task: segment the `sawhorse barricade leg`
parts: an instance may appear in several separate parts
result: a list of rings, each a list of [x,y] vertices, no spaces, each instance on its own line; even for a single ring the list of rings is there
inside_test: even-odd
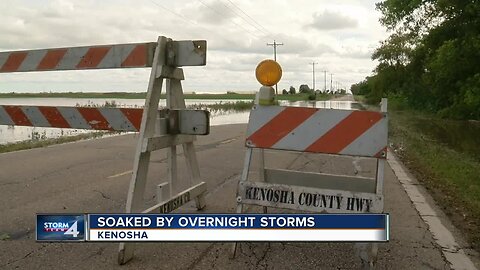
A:
[[[244,166],[240,180],[240,184],[245,182],[248,178],[250,165],[252,160],[253,150],[251,147],[246,150],[246,154],[244,162]],[[265,158],[263,149],[259,149],[258,155],[259,161],[258,160],[259,166],[259,180],[264,182],[265,178]],[[234,242],[231,247],[230,258],[235,258],[238,242]],[[238,201],[242,199],[237,196],[237,204],[236,213],[243,213],[243,204]],[[267,211],[267,206],[263,206],[263,211],[266,215]]]
[[[193,145],[193,141],[188,141],[182,144],[183,152],[184,154],[188,172],[189,172],[190,186],[200,183],[200,172],[194,144]],[[185,109],[186,107],[185,101],[183,97],[183,90],[181,85],[181,81],[177,79],[167,79],[167,109]],[[205,199],[203,194],[200,196],[195,197],[196,206],[199,210],[205,208]],[[169,157],[174,160],[170,161],[176,163],[176,154],[173,153],[174,150],[176,153],[176,145],[170,147],[169,152]],[[176,181],[176,172],[171,171],[170,179],[174,184]],[[171,190],[176,191],[176,187],[172,186]]]
[[[239,183],[240,185],[246,182],[248,178],[250,165],[252,157],[253,149],[251,148],[247,148],[245,156],[244,165],[242,172],[241,178]],[[241,198],[237,193],[236,201],[237,199],[237,204],[236,213],[242,213],[243,211],[243,205],[241,202]],[[233,242],[232,245],[231,249],[230,256],[231,259],[235,258],[238,242]]]
[[[355,247],[358,254],[361,259],[363,269],[374,269],[377,261],[378,255],[378,243],[356,243]],[[384,177],[385,159],[377,159],[376,182],[376,194],[383,194],[384,188]],[[387,99],[382,97],[381,104],[381,113],[387,113]],[[386,157],[386,148],[383,154],[383,157]],[[382,213],[384,212],[383,205],[382,206]]]
[[[167,65],[167,59],[166,48],[168,40],[164,37],[160,37],[155,51],[146,99],[135,157],[133,170],[127,198],[126,213],[138,212],[147,213],[157,211],[165,213],[175,210],[171,207],[165,211],[164,207],[173,199],[183,195],[188,195],[189,200],[195,198],[197,210],[205,207],[204,195],[206,190],[206,183],[200,181],[200,172],[193,143],[195,136],[167,133],[166,130],[161,130],[163,136],[155,136],[158,108],[163,81],[166,80],[167,104],[167,109],[182,109],[186,108],[180,80],[183,80],[183,70]],[[168,147],[168,183],[163,183],[158,186],[158,204],[144,211],[143,198],[146,184],[151,151],[157,150]],[[177,144],[182,144],[188,170],[190,174],[190,184],[196,183],[190,188],[173,196],[177,189]],[[118,264],[125,264],[134,257],[134,243],[120,243],[118,257]],[[170,117],[168,121],[179,121]]]
[[[258,149],[258,154],[259,162],[258,160],[259,168],[259,181],[265,181],[265,160],[264,149]],[[267,214],[268,211],[266,206],[263,206],[263,213],[266,214]]]

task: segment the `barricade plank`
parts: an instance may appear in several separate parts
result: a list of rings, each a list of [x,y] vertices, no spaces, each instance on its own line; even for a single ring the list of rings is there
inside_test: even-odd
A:
[[[17,72],[68,70],[99,69],[124,68],[137,68],[152,67],[154,54],[157,44],[156,42],[147,42],[145,43],[117,44],[61,48],[41,49],[0,52],[0,73]],[[202,40],[193,40],[173,41],[169,40],[168,47],[161,53],[168,54],[165,60],[166,64],[172,67],[191,66],[201,66],[206,64],[206,41]],[[177,71],[175,75],[179,78],[184,76]]]
[[[379,213],[383,211],[383,196],[378,194],[373,193],[353,192],[348,190],[332,189],[322,189],[298,186],[245,181],[240,183],[238,189],[238,195],[240,199],[240,203],[295,210],[316,212],[339,213]]]
[[[387,134],[387,117],[383,112],[339,110],[293,107],[269,106],[257,106],[251,112],[248,125],[246,147],[321,153],[382,158],[386,158]]]
[[[0,105],[0,125],[8,125],[46,127],[62,128],[83,129],[105,130],[116,131],[132,131],[136,132],[140,126],[143,109],[127,108],[103,108],[81,107],[66,107],[36,106],[22,106]]]
[[[120,44],[96,46],[45,49],[5,52],[0,52],[0,72],[17,72],[40,71],[63,70],[97,69],[118,68],[130,68],[151,67],[153,55],[156,43],[136,43],[132,44]]]

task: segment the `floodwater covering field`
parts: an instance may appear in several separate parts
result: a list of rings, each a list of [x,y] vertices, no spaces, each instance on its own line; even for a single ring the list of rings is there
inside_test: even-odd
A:
[[[414,125],[418,130],[422,130],[428,136],[441,143],[459,152],[467,154],[479,161],[480,161],[480,122],[471,121],[436,119],[414,118]]]
[[[18,105],[41,106],[82,106],[100,107],[107,104],[125,108],[139,108],[143,107],[145,100],[141,99],[92,99],[70,98],[6,98],[0,100],[0,105]],[[30,140],[41,140],[66,136],[70,136],[93,132],[89,130],[34,127],[12,126],[0,125],[0,144],[5,144]],[[229,110],[211,110],[211,117],[210,122],[212,126],[219,125],[246,123],[248,122],[249,111],[240,111],[233,109]],[[345,109],[351,109],[356,107],[355,102],[349,101],[280,101],[280,105],[287,106],[312,107],[322,108]],[[186,99],[186,107],[195,107],[199,105],[208,105],[221,103],[233,102],[231,100]],[[165,107],[165,100],[160,100],[160,107]],[[250,100],[242,100],[248,102]]]

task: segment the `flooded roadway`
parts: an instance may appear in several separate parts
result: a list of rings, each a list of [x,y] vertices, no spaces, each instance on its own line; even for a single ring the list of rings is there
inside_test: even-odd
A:
[[[128,108],[139,108],[143,107],[145,99],[94,99],[72,98],[6,98],[0,100],[0,105],[19,105],[42,106],[83,106],[100,107],[108,103],[119,107]],[[4,144],[30,140],[40,140],[65,136],[70,136],[92,132],[91,130],[34,127],[14,126],[10,126],[0,125],[0,144]],[[321,108],[343,109],[348,110],[353,108],[355,103],[350,99],[341,98],[345,100],[313,101],[279,101],[282,106],[312,107]],[[212,111],[210,123],[213,126],[246,123],[248,122],[249,111],[221,110],[219,111]],[[209,104],[235,102],[241,100],[224,100],[202,99],[187,99],[186,102],[187,107],[192,105],[201,104]],[[165,100],[160,100],[160,106],[165,106]]]

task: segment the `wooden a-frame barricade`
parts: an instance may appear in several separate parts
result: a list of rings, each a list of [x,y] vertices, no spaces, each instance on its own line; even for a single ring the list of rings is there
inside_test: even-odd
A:
[[[158,105],[163,81],[166,80],[167,109],[186,109],[181,83],[184,78],[182,69],[166,65],[168,54],[160,52],[166,52],[167,38],[160,37],[158,42],[158,46],[154,56],[150,78],[137,148],[135,155],[133,171],[128,194],[126,210],[127,213],[136,212],[148,213],[155,212],[166,213],[172,211],[195,198],[197,210],[205,207],[204,195],[206,191],[206,182],[200,182],[199,167],[193,143],[195,136],[179,134],[168,134],[155,136],[155,131]],[[151,151],[168,148],[168,183],[162,183],[158,185],[157,198],[158,204],[147,209],[143,210],[143,198]],[[177,191],[177,154],[176,147],[179,143],[183,145],[183,150],[190,176],[192,186],[188,189],[173,196],[173,191]],[[120,243],[118,259],[119,265],[127,262],[133,257],[134,243]],[[166,131],[179,124],[178,115],[171,115],[168,119]],[[195,49],[205,53],[205,47]],[[175,207],[168,205],[175,201]]]
[[[127,196],[126,213],[138,212],[143,213],[167,213],[194,199],[199,210],[205,207],[204,195],[206,191],[206,182],[201,182],[199,168],[194,145],[195,135],[205,135],[209,133],[209,111],[193,110],[186,110],[181,81],[185,78],[181,66],[201,66],[206,64],[206,41],[198,40],[175,41],[162,36],[156,42],[45,49],[5,52],[0,52],[0,73],[16,72],[97,69],[124,68],[140,68],[151,67],[150,75],[144,109],[118,108],[98,108],[0,105],[0,125],[13,125],[43,127],[72,128],[117,131],[129,131],[140,132],[134,159],[132,176]],[[144,210],[143,196],[145,191],[151,151],[168,148],[168,182],[157,185],[157,204]],[[177,163],[177,145],[182,145],[188,171],[190,175],[190,187],[184,191],[178,192]],[[120,243],[117,263],[122,264],[127,262],[134,256],[134,243]],[[158,111],[162,87],[165,81],[166,87],[166,109]]]

